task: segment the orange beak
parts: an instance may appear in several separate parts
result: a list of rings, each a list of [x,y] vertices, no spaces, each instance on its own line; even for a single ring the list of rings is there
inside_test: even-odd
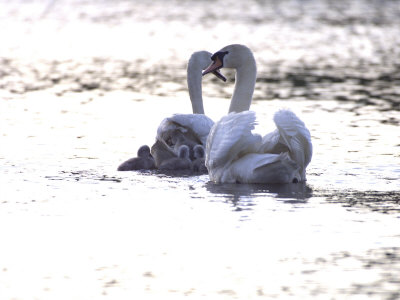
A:
[[[223,66],[222,62],[218,56],[217,56],[209,66],[204,70],[202,74],[203,76],[209,73],[218,71]]]
[[[225,76],[222,75],[219,70],[221,69],[223,65],[222,62],[219,57],[216,57],[210,65],[204,70],[202,74],[203,76],[209,73],[213,73],[216,77],[226,82],[226,80]]]

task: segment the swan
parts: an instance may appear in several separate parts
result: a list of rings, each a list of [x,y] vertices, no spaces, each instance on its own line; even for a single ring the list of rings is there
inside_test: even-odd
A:
[[[193,166],[192,168],[194,172],[199,173],[205,174],[209,172],[208,171],[205,165],[205,151],[203,146],[198,144],[199,145],[195,145],[193,149],[194,155],[194,159],[192,162]]]
[[[167,160],[165,160],[160,164],[159,169],[160,170],[188,170],[192,169],[192,162],[189,157],[189,146],[185,145],[181,145],[179,148],[178,153],[178,157],[174,157]]]
[[[312,158],[312,146],[310,133],[303,122],[290,110],[280,110],[274,114],[274,119],[277,129],[263,137],[257,134],[253,134],[252,131],[257,123],[255,112],[249,110],[255,85],[257,72],[256,63],[251,50],[244,45],[235,44],[229,45],[212,55],[212,62],[202,74],[205,75],[225,67],[236,69],[236,80],[228,115],[222,117],[220,121],[214,124],[209,134],[206,145],[206,157],[205,162],[211,181],[218,183],[286,183],[306,181],[306,168]]]
[[[187,73],[187,81],[190,99],[191,101],[193,114],[176,114],[161,121],[157,131],[156,140],[151,149],[151,153],[154,157],[156,166],[160,166],[163,161],[177,156],[176,152],[179,145],[184,144],[189,145],[190,151],[190,155],[193,159],[193,146],[197,144],[205,145],[210,130],[214,123],[211,119],[204,114],[202,94],[202,72],[211,62],[211,53],[206,51],[193,52],[188,62]],[[225,81],[227,79],[217,70],[211,72],[221,80]],[[177,147],[174,147],[178,136],[179,136],[179,142]]]
[[[155,167],[155,163],[153,158],[150,153],[150,149],[148,145],[143,145],[138,149],[137,153],[137,157],[133,158],[130,159],[124,162],[119,166],[117,170],[120,171],[143,170],[147,170],[156,168]]]

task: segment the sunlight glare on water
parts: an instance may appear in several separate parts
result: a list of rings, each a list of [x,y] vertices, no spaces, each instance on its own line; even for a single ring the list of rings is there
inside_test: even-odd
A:
[[[400,196],[399,84],[398,69],[400,11],[394,1],[307,1],[255,2],[217,1],[212,14],[207,1],[75,1],[0,2],[0,32],[8,42],[0,44],[0,193],[0,294],[2,299],[184,299],[254,299],[259,298],[316,299],[397,299],[400,282],[399,202]],[[137,172],[117,172],[117,165],[134,156],[142,144],[152,145],[160,120],[175,113],[191,113],[186,84],[186,62],[193,51],[206,49],[212,52],[229,43],[244,43],[254,51],[259,71],[252,107],[258,118],[257,133],[265,134],[275,129],[273,113],[282,108],[290,108],[305,122],[311,133],[314,152],[305,183],[278,185],[215,184],[206,176],[172,176],[155,171]],[[210,77],[203,78],[203,93],[206,113],[215,121],[227,113],[234,75],[227,71],[228,83],[223,84]]]

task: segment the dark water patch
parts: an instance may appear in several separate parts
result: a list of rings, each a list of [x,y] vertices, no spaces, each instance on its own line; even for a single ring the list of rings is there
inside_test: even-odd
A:
[[[173,67],[164,65],[153,68],[144,67],[142,60],[132,61],[128,61],[99,58],[93,58],[88,60],[62,61],[42,61],[32,64],[28,61],[23,61],[12,59],[4,59],[0,60],[0,68],[4,70],[0,75],[0,88],[15,94],[22,94],[34,91],[48,89],[60,96],[67,92],[79,92],[99,90],[106,91],[124,90],[144,93],[155,94],[161,89],[166,94],[172,94],[178,91],[187,90],[186,85],[186,63]],[[171,90],[170,83],[175,83]]]
[[[203,174],[196,172],[195,172],[191,170],[155,170],[151,172],[156,175],[160,178],[173,178],[178,179],[183,177],[184,178],[188,178],[198,176]]]
[[[122,60],[115,60],[103,58],[94,58],[83,61],[41,61],[33,65],[28,62],[6,59],[0,60],[0,66],[3,70],[0,76],[0,88],[8,91],[12,94],[22,94],[39,90],[48,90],[58,96],[69,92],[78,93],[88,91],[96,91],[100,93],[123,90],[154,95],[173,95],[187,92],[186,79],[186,66],[185,62],[175,66],[161,65],[154,69],[146,67],[141,60],[131,62]],[[362,106],[375,106],[379,111],[400,110],[400,94],[397,87],[400,86],[400,70],[397,66],[393,71],[366,77],[359,75],[334,74],[332,70],[326,73],[321,69],[280,69],[274,68],[274,73],[260,72],[253,100],[289,99],[310,100],[336,100],[342,102],[350,102]],[[213,96],[229,98],[232,92],[231,87],[235,78],[231,76],[229,85],[221,84],[212,78],[206,82],[205,96]],[[398,124],[400,120],[393,117],[382,122],[389,124]]]
[[[397,119],[393,117],[389,117],[388,119],[380,121],[382,122],[380,123],[392,125],[397,125],[397,127],[400,123],[399,119]],[[398,106],[400,111],[400,103],[398,103],[397,108]]]
[[[390,73],[385,69],[374,68],[375,75],[368,74],[366,75],[362,73],[362,69],[356,70],[339,68],[326,70],[324,66],[312,68],[308,67],[299,68],[295,67],[292,70],[273,68],[273,74],[264,72],[260,74],[257,80],[256,90],[254,100],[277,99],[291,99],[296,98],[314,100],[334,100],[347,102],[351,102],[362,105],[369,105],[376,106],[380,111],[391,110],[400,110],[400,94],[397,87],[400,86],[400,68],[395,65]]]
[[[377,212],[387,214],[400,214],[400,191],[390,191],[386,192],[374,191],[337,191],[339,192],[329,194],[324,196],[327,202],[339,203],[346,207],[359,210],[361,211],[365,210],[368,212]]]
[[[85,182],[89,181],[94,182],[113,182],[118,183],[122,182],[122,178],[121,177],[111,176],[103,174],[99,174],[94,171],[86,170],[81,170],[77,171],[60,171],[59,174],[55,175],[47,175],[43,177],[46,179],[52,181],[70,181],[81,182],[81,181]]]
[[[302,272],[305,276],[314,274],[317,276],[322,272],[331,270],[334,271],[337,267],[350,265],[354,268],[345,268],[342,274],[359,274],[348,286],[341,287],[338,293],[345,297],[351,295],[360,295],[372,297],[377,296],[381,299],[397,299],[400,295],[398,288],[400,281],[399,277],[400,271],[400,248],[396,246],[394,247],[385,247],[366,250],[362,255],[346,251],[337,252],[325,257],[318,257],[312,262],[306,262],[310,266],[307,270]],[[366,275],[374,273],[379,274],[379,276],[369,280],[362,276],[359,272],[363,272]]]
[[[346,26],[358,24],[372,24],[376,26],[382,26],[393,23],[400,15],[400,10],[395,0],[389,1],[362,1],[350,0],[330,1],[326,0],[318,1],[271,1],[265,0],[249,1],[245,3],[239,3],[232,0],[216,1],[211,4],[209,1],[174,1],[162,2],[161,6],[159,1],[115,1],[111,2],[105,1],[94,4],[90,2],[75,1],[74,10],[69,10],[70,16],[57,1],[53,6],[40,5],[39,12],[46,12],[45,17],[72,18],[78,18],[82,20],[97,23],[106,23],[112,25],[118,25],[127,20],[134,19],[140,21],[151,21],[156,16],[161,21],[189,21],[204,23],[211,26],[218,20],[241,22],[256,24],[271,22],[285,22],[289,23],[310,21],[314,23],[325,24],[332,26]],[[32,20],[22,12],[17,11],[16,16],[23,20]],[[218,14],[213,12],[218,10]]]

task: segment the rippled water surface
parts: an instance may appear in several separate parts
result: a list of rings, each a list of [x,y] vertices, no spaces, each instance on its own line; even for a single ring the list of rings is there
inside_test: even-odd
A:
[[[0,149],[0,299],[254,299],[258,298],[307,299],[400,299],[400,114],[400,7],[397,1],[176,1],[56,1],[0,1]],[[177,112],[190,114],[191,108],[186,87],[186,62],[193,51],[205,49],[213,52],[230,43],[244,43],[253,50],[257,60],[259,73],[252,109],[256,111],[259,119],[258,132],[265,133],[273,129],[272,114],[280,108],[290,108],[304,120],[312,135],[314,155],[308,170],[308,181],[303,184],[275,185],[219,185],[210,183],[207,176],[174,176],[151,172],[116,172],[117,165],[134,155],[141,144],[153,144],[158,123],[165,117]],[[206,113],[215,120],[227,113],[234,75],[226,71],[230,82],[223,84],[207,76],[203,81]]]

